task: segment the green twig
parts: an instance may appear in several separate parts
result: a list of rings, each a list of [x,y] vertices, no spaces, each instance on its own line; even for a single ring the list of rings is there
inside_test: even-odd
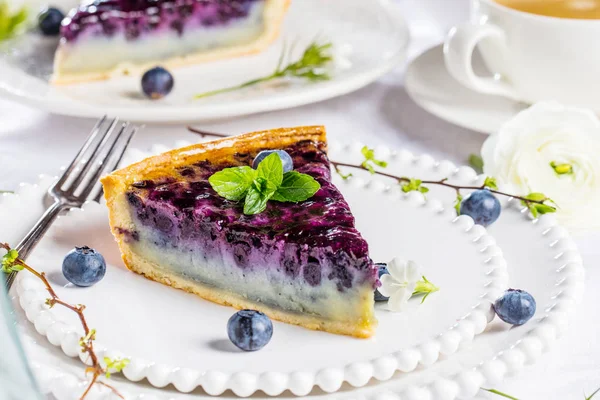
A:
[[[284,45],[283,49],[274,72],[268,75],[242,83],[242,84],[206,92],[195,95],[194,98],[198,99],[234,91],[265,82],[281,78],[289,77],[300,78],[313,82],[321,81],[330,79],[329,74],[325,71],[325,67],[334,59],[330,53],[332,45],[331,43],[319,44],[313,41],[304,51],[300,59],[285,66],[283,65],[286,57],[290,58],[293,47],[288,51],[288,47]]]

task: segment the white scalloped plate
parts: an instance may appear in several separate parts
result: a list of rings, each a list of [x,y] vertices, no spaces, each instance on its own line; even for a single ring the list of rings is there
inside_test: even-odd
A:
[[[141,95],[140,76],[116,77],[112,80],[56,87],[49,83],[57,40],[40,37],[37,33],[24,36],[5,45],[7,51],[0,51],[0,91],[3,97],[58,114],[85,117],[115,116],[136,121],[173,122],[211,120],[293,107],[313,103],[352,92],[378,79],[404,60],[409,39],[407,26],[396,5],[391,0],[327,0],[326,4],[321,0],[301,0],[293,2],[283,24],[281,37],[268,49],[260,54],[174,69],[175,86],[170,95],[159,101],[148,100]],[[259,86],[199,100],[193,100],[195,94],[236,85],[270,73],[275,69],[285,43],[296,43],[294,59],[300,56],[300,51],[317,37],[333,43],[335,65],[331,80],[317,83],[295,80],[285,83]],[[55,0],[51,3],[66,10],[77,5],[78,0]],[[39,6],[40,0],[10,0],[23,2]]]
[[[52,277],[60,296],[86,305],[88,316],[99,331],[97,349],[100,360],[106,355],[131,359],[123,374],[133,382],[147,378],[154,386],[163,387],[171,383],[185,393],[201,386],[210,394],[217,395],[228,389],[246,397],[259,389],[275,396],[287,389],[298,395],[307,394],[315,384],[328,392],[336,391],[345,380],[358,388],[374,377],[381,380],[389,379],[397,369],[409,373],[420,364],[430,365],[438,359],[440,353],[447,355],[485,329],[491,302],[507,287],[506,263],[493,239],[467,215],[457,218],[453,209],[444,209],[439,201],[425,199],[420,193],[402,194],[399,189],[387,190],[384,184],[356,179],[345,182],[336,176],[336,182],[352,206],[359,228],[370,244],[373,259],[386,261],[397,255],[420,262],[428,277],[443,289],[421,306],[415,305],[408,313],[392,313],[378,306],[377,316],[380,322],[375,338],[363,340],[313,331],[276,322],[274,327],[275,335],[268,347],[258,352],[244,354],[233,347],[225,335],[225,326],[234,310],[207,302],[190,295],[147,280],[125,269],[107,225],[108,215],[104,205],[90,203],[58,221],[28,260]],[[44,303],[47,294],[41,282],[28,274],[19,274],[16,287],[28,318],[53,345],[60,345],[66,355],[86,358],[78,343],[83,331],[72,313],[58,307],[50,311]],[[73,246],[85,244],[100,250],[109,263],[108,274],[99,285],[84,290],[68,285],[61,275],[61,263],[64,256]],[[462,286],[453,284],[457,270],[464,277]],[[388,220],[387,227],[372,222]]]
[[[473,396],[483,384],[496,383],[507,374],[517,372],[524,364],[533,362],[554,340],[567,324],[569,314],[581,296],[583,271],[580,257],[565,230],[555,225],[553,218],[547,217],[533,223],[522,213],[517,212],[518,207],[508,207],[492,229],[510,250],[509,264],[518,278],[511,277],[511,285],[529,290],[538,299],[538,312],[535,318],[524,326],[510,329],[498,320],[470,345],[463,342],[457,354],[450,356],[442,355],[437,363],[427,368],[420,367],[409,374],[396,373],[387,383],[371,380],[364,388],[354,389],[346,383],[342,386],[334,398],[398,398],[414,400],[429,399],[454,399],[459,395],[464,398]],[[37,367],[42,386],[60,399],[74,398],[74,394],[82,384],[80,363],[68,360],[43,343],[39,344],[40,336],[29,326],[23,325],[23,331],[26,346]],[[438,178],[449,176],[453,180],[472,185],[478,179],[472,170],[464,167],[459,169],[449,162],[436,163],[429,155],[417,158],[406,152],[394,152],[382,147],[379,151],[383,158],[390,157],[390,169],[411,176]],[[189,399],[191,395],[179,394],[172,388],[154,389],[146,383],[132,384],[117,378],[113,381],[128,398],[151,399]],[[331,156],[335,159],[356,160],[359,144],[348,149],[332,144]],[[452,286],[459,287],[471,277],[452,268],[450,258],[445,256],[444,263],[452,274]],[[294,389],[297,394],[305,393],[314,383],[323,384],[323,380],[316,382],[305,374]],[[30,200],[6,196],[3,209],[19,210],[18,203],[32,204]],[[438,357],[422,357],[433,352],[423,345],[419,350],[421,361],[428,364]],[[189,380],[188,370],[179,370],[174,373],[180,385]],[[469,339],[477,328],[469,321],[462,329]],[[452,238],[447,237],[428,247],[427,252],[434,253],[441,248],[439,243]],[[107,393],[99,388],[92,398],[105,398]],[[205,391],[196,389],[193,398],[207,396]],[[448,201],[452,193],[433,190],[437,195],[445,196]],[[419,326],[407,325],[399,331],[418,330]],[[329,352],[331,358],[342,358],[347,355]],[[384,363],[378,363],[375,369],[383,371],[387,368]],[[311,393],[326,398],[318,389]],[[439,312],[443,305],[432,302]],[[426,313],[427,302],[419,311]],[[398,362],[400,358],[392,357],[389,362]],[[349,370],[348,374],[355,374],[357,370]],[[35,190],[28,188],[29,196]],[[229,391],[223,397],[232,397]],[[324,384],[326,390],[333,388]],[[433,355],[437,349],[434,343]],[[442,283],[443,290],[448,284]],[[43,320],[39,327],[43,330]],[[24,316],[20,313],[22,323]]]

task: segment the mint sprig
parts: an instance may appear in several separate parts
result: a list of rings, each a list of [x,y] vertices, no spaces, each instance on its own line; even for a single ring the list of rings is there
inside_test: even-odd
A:
[[[221,196],[232,201],[244,201],[243,211],[245,215],[253,215],[261,213],[266,209],[269,200],[284,202],[300,202],[309,199],[320,189],[320,185],[312,176],[294,171],[283,173],[283,164],[278,154],[272,153],[260,162],[256,170],[247,166],[226,168],[212,175],[209,179],[210,186]]]

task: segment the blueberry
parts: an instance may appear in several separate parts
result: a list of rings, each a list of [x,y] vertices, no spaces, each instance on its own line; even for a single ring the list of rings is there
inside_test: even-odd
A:
[[[285,173],[293,170],[294,169],[292,157],[284,150],[265,150],[258,153],[253,162],[252,166],[255,170],[260,163],[268,156],[273,153],[277,153],[282,161],[283,167],[283,172]]]
[[[85,287],[91,286],[98,282],[104,277],[106,270],[106,266],[105,261],[102,255],[93,249],[83,245],[83,247],[76,247],[65,256],[62,267],[63,273],[66,279],[75,285]]]
[[[500,215],[501,211],[501,205],[497,198],[488,190],[476,190],[462,201],[460,208],[460,214],[470,216],[474,220],[476,224],[481,225],[485,227],[490,225],[496,221]]]
[[[259,350],[265,346],[271,339],[273,332],[273,326],[271,321],[266,315],[261,312],[252,310],[241,310],[236,313],[229,319],[227,327],[229,338],[233,344],[242,350],[247,351],[254,351]]]
[[[159,99],[167,95],[172,91],[174,84],[174,79],[171,73],[163,67],[154,67],[143,74],[141,82],[143,92],[148,97],[152,99]]]
[[[378,275],[380,279],[382,277],[381,276],[385,274],[389,274],[387,267],[387,264],[383,263],[377,263],[374,265],[378,266]],[[388,301],[389,297],[384,297],[376,288],[374,297],[376,302],[381,302]]]
[[[494,302],[494,309],[499,318],[505,322],[514,325],[522,325],[532,318],[536,310],[536,302],[532,295],[525,291],[516,289],[509,289],[500,297]]]
[[[60,32],[61,23],[64,18],[64,14],[57,8],[49,7],[40,13],[38,17],[38,24],[39,28],[43,35],[48,36],[57,36]]]

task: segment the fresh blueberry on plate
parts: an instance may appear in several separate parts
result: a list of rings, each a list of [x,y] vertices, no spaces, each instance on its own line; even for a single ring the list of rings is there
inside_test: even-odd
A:
[[[143,93],[148,97],[152,99],[159,99],[167,95],[172,91],[174,84],[174,79],[171,73],[163,67],[154,67],[143,74],[141,82]]]
[[[53,7],[49,7],[40,13],[38,17],[38,24],[39,28],[43,35],[48,36],[57,36],[60,32],[61,23],[64,18],[64,14],[58,9]]]
[[[509,289],[500,297],[494,302],[494,309],[499,318],[505,322],[514,325],[523,325],[532,318],[536,310],[536,302],[532,295],[525,291],[516,289]]]
[[[87,287],[95,284],[100,281],[104,277],[106,270],[106,264],[102,255],[93,249],[83,245],[83,247],[76,247],[65,256],[62,267],[63,274],[67,280],[77,286]]]
[[[384,274],[389,274],[386,263],[378,263],[374,264],[378,267],[378,275],[380,279]],[[378,289],[377,290],[376,288],[374,297],[376,302],[381,302],[388,301],[389,297],[384,296],[380,293]]]
[[[268,156],[273,153],[277,153],[282,161],[283,169],[284,173],[291,171],[294,169],[292,157],[284,150],[265,150],[258,153],[253,162],[252,166],[255,170],[260,163]]]
[[[501,211],[501,205],[498,199],[488,190],[484,189],[473,192],[466,198],[462,201],[460,208],[460,214],[470,216],[474,220],[476,224],[486,227],[490,225],[496,221],[500,215]]]
[[[265,345],[269,343],[273,333],[273,326],[271,320],[262,312],[251,310],[241,310],[236,313],[229,319],[227,327],[229,338],[233,344],[242,350],[247,351],[256,351],[262,349]]]

